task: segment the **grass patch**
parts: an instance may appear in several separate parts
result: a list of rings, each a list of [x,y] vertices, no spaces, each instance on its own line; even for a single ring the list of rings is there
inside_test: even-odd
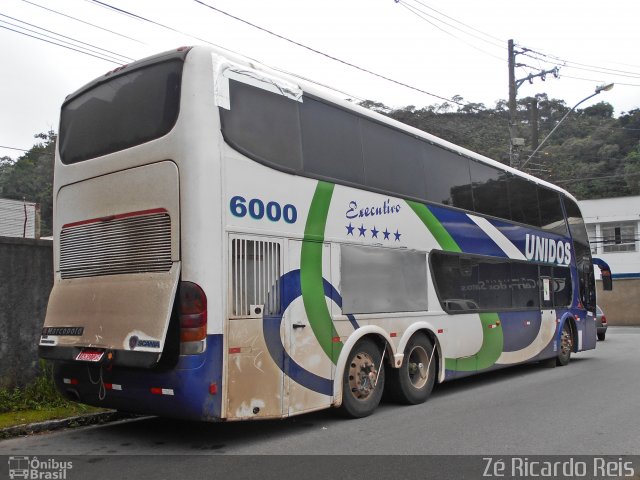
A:
[[[0,413],[0,429],[26,424],[41,422],[51,420],[67,418],[85,414],[101,412],[106,410],[86,405],[69,403],[67,406],[55,407],[37,410],[24,410],[12,412]]]
[[[105,410],[69,401],[58,392],[53,381],[53,368],[51,363],[41,361],[41,371],[38,377],[30,384],[23,388],[5,389],[0,389],[0,428],[55,419],[66,418],[83,414],[103,411]]]

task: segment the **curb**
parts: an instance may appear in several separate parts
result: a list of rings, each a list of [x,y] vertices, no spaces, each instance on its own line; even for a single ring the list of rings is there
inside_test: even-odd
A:
[[[109,411],[83,415],[60,419],[51,420],[29,424],[18,425],[0,429],[0,440],[20,436],[68,428],[108,423],[120,420],[138,417],[136,415],[114,411]]]

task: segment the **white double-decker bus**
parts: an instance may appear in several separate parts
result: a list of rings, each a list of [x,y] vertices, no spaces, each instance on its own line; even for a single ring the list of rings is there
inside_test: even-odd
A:
[[[572,353],[596,347],[594,273],[585,227],[575,199],[561,189],[435,137],[342,100],[315,85],[210,47],[191,47],[162,54],[113,70],[70,95],[62,106],[54,185],[54,246],[55,280],[40,341],[40,357],[55,360],[57,385],[69,397],[85,403],[128,411],[211,421],[283,417],[335,406],[354,418],[374,412],[384,390],[401,403],[425,402],[435,383],[534,360],[565,366]]]

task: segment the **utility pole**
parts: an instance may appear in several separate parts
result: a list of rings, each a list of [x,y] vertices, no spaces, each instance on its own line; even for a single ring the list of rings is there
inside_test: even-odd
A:
[[[559,76],[559,68],[555,67],[549,70],[542,70],[534,74],[530,73],[527,77],[515,80],[515,68],[526,65],[516,63],[516,55],[527,53],[529,49],[522,47],[520,51],[516,51],[513,39],[508,39],[508,59],[509,81],[509,99],[508,103],[509,111],[509,126],[510,142],[509,146],[510,158],[510,166],[517,168],[521,168],[520,155],[520,151],[524,144],[524,139],[518,136],[519,132],[517,117],[517,102],[516,100],[518,88],[525,82],[533,83],[533,80],[538,77],[545,82],[547,74],[553,74],[557,79]],[[537,122],[535,136],[537,141]]]
[[[516,97],[517,92],[515,74],[515,51],[513,39],[508,39],[508,59],[509,81],[509,96],[508,100],[509,116],[509,127],[510,143],[509,147],[510,159],[510,165],[515,168],[519,165],[518,150],[514,143],[516,124],[516,116],[517,112]]]

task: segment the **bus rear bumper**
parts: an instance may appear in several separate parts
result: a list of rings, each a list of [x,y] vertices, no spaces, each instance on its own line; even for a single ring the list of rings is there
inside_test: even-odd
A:
[[[163,371],[91,365],[86,363],[55,362],[54,377],[57,387],[65,396],[75,401],[99,407],[116,409],[125,412],[202,421],[217,421],[221,419],[222,394],[222,335],[208,335],[207,340],[207,350],[199,355],[182,356],[175,368]]]

